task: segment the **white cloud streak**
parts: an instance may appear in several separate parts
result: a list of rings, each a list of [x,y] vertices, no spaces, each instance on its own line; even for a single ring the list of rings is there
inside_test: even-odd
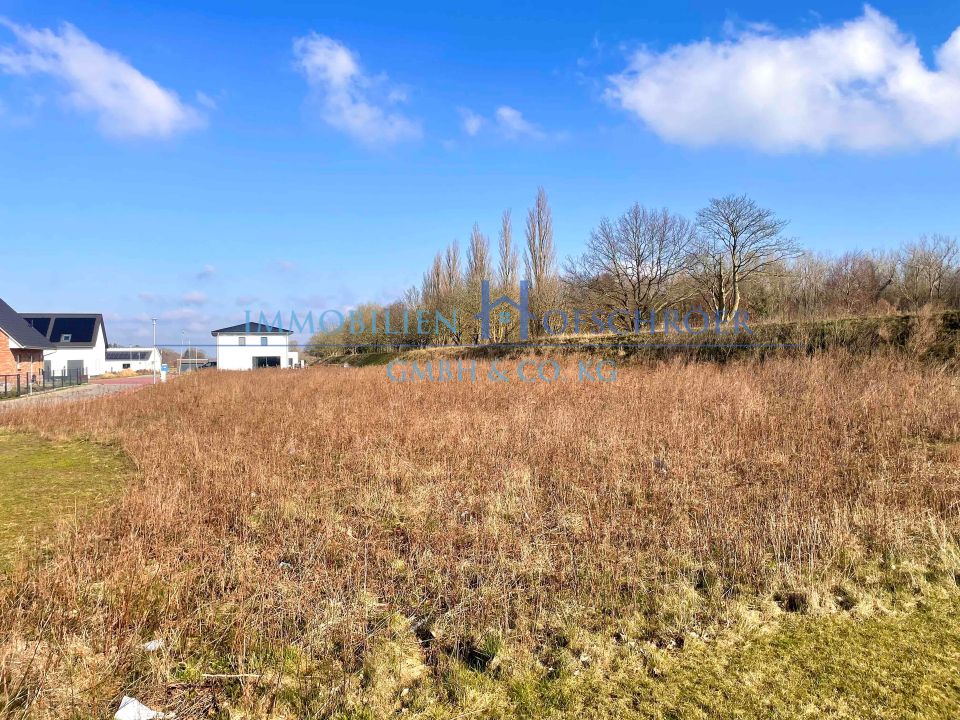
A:
[[[467,108],[459,108],[459,112],[461,116],[463,130],[469,137],[475,137],[481,130],[485,124],[485,119],[480,115]]]
[[[385,76],[371,77],[364,72],[355,53],[337,40],[315,33],[311,34],[294,40],[293,49],[296,67],[302,72],[319,99],[323,120],[332,127],[345,133],[365,144],[374,145],[390,144],[422,137],[420,123],[388,107],[406,100],[406,93],[400,88],[384,88],[387,82]]]
[[[782,35],[757,25],[725,42],[704,41],[675,46],[660,54],[642,50],[634,54],[624,72],[610,77],[607,99],[639,117],[652,131],[665,140],[692,146],[727,144],[755,147],[768,152],[820,151],[832,148],[865,151],[935,145],[960,140],[960,28],[935,52],[935,68],[927,67],[914,40],[901,32],[893,21],[867,5],[862,16],[837,26],[821,27],[801,35]]]
[[[496,109],[495,116],[498,127],[505,137],[509,139],[516,139],[524,137],[535,139],[542,139],[546,136],[541,129],[524,118],[520,111],[508,106],[502,106]]]
[[[120,55],[92,41],[73,25],[63,24],[58,30],[29,28],[0,17],[0,24],[13,32],[16,44],[0,45],[0,72],[19,76],[48,75],[67,87],[66,101],[76,110],[96,114],[99,129],[107,136],[123,138],[143,138],[166,137],[205,126],[205,119],[196,109],[183,103],[173,91],[166,89],[139,71]]]
[[[494,131],[506,139],[513,140],[524,138],[539,140],[545,139],[547,135],[540,127],[529,121],[523,116],[522,112],[509,106],[503,105],[496,109],[491,120],[467,108],[458,108],[461,118],[463,132],[471,137],[476,137],[489,126]]]

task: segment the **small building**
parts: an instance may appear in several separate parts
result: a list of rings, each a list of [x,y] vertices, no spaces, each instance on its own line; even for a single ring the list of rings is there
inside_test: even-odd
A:
[[[217,365],[216,361],[210,359],[206,357],[199,357],[187,358],[181,357],[178,362],[178,374],[184,374],[201,370],[215,369]]]
[[[161,364],[159,354],[155,348],[129,347],[108,347],[105,353],[105,373],[117,373],[126,371],[141,372],[159,372]]]
[[[216,338],[217,358],[217,368],[224,370],[245,370],[275,367],[296,367],[299,363],[299,353],[290,350],[290,340],[292,331],[259,323],[246,323],[216,330],[211,333]]]
[[[96,376],[105,373],[105,359],[107,340],[102,314],[46,313],[22,313],[21,317],[54,346],[54,350],[44,355],[44,371],[48,376],[66,374],[80,370],[88,376]]]
[[[53,352],[54,346],[48,339],[38,332],[4,301],[0,298],[0,376],[6,376],[8,386],[11,380],[16,385],[16,378],[20,378],[20,382],[25,385],[36,381],[43,368],[45,353]]]

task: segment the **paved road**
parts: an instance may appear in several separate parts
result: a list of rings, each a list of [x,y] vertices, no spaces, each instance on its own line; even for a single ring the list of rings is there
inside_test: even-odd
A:
[[[138,387],[153,384],[153,380],[152,376],[134,376],[130,377],[124,377],[104,379],[98,378],[94,378],[90,379],[90,384],[103,385],[112,385],[131,386]]]
[[[92,378],[88,384],[44,393],[40,393],[6,401],[0,402],[0,412],[28,403],[32,405],[52,405],[109,395],[135,391],[152,384],[152,376],[136,376],[131,377],[104,379]]]

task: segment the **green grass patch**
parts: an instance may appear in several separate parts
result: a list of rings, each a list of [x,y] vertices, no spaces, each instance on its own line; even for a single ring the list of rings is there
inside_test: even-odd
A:
[[[48,441],[32,435],[0,431],[0,566],[10,561],[18,548],[24,543],[42,539],[52,531],[60,518],[71,517],[89,510],[94,505],[107,499],[118,489],[127,465],[123,455],[118,451],[89,442],[76,440],[61,442]]]
[[[911,609],[862,617],[844,611],[830,614],[783,614],[779,619],[754,628],[728,632],[709,642],[690,637],[681,649],[664,650],[648,643],[601,637],[578,631],[576,640],[536,661],[507,662],[509,669],[475,671],[454,660],[437,679],[423,683],[407,705],[409,717],[561,718],[703,720],[715,718],[760,719],[911,720],[955,719],[960,716],[960,603],[955,588],[918,601]]]
[[[640,717],[687,718],[729,717],[748,718],[960,718],[960,622],[956,599],[901,614],[860,619],[847,615],[789,618],[773,631],[743,642],[719,648],[701,642],[664,661],[661,678],[623,685],[621,689],[641,690]]]

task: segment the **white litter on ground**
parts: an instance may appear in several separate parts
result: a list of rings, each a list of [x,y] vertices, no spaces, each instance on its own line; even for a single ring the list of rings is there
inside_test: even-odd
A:
[[[121,701],[120,706],[117,712],[114,716],[115,720],[156,720],[162,718],[173,718],[174,714],[166,714],[152,709],[143,704],[136,699],[128,696],[124,696]]]
[[[155,639],[148,642],[142,645],[143,649],[148,652],[155,652],[163,647],[163,641],[159,639]]]

